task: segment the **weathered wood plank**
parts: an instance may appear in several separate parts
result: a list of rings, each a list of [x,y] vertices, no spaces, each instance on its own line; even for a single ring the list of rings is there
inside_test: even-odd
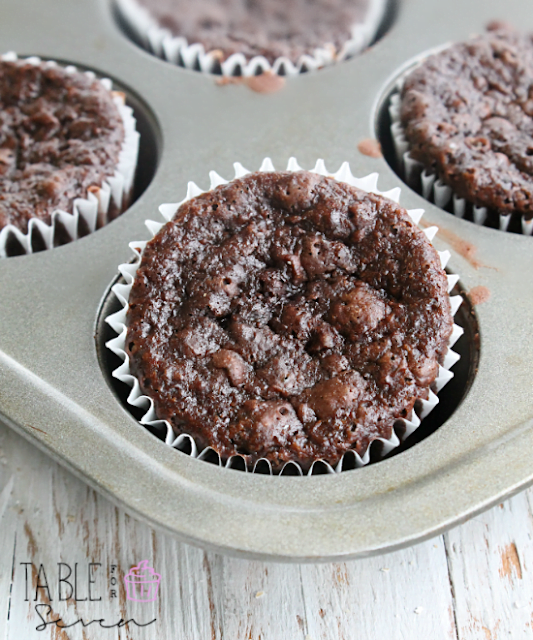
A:
[[[309,635],[311,639],[344,640],[351,638],[386,638],[390,640],[413,638],[437,640],[452,640],[456,638],[451,595],[449,587],[445,551],[441,537],[405,550],[382,556],[340,564],[302,566],[302,574]]]
[[[529,490],[520,494],[446,534],[445,539],[449,562],[450,576],[455,598],[455,611],[459,640],[501,640],[509,638],[522,640],[533,639],[533,492]]]
[[[298,568],[294,566],[245,561],[206,552],[203,556],[203,565],[208,586],[210,608],[211,632],[213,638],[304,638],[297,615],[303,611],[303,607]]]
[[[11,588],[13,569],[13,562],[16,540],[12,534],[13,524],[13,514],[11,505],[14,477],[7,465],[3,443],[2,432],[0,432],[0,638],[4,638],[7,633],[7,625],[10,617],[11,595]]]

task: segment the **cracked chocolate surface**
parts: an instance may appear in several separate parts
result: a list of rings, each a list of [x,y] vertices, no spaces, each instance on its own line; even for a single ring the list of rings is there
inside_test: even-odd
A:
[[[288,461],[298,462],[305,471],[318,458],[335,465],[349,448],[363,455],[371,441],[378,437],[390,438],[395,420],[409,416],[418,397],[426,397],[446,351],[453,324],[447,292],[447,280],[436,251],[403,209],[389,200],[317,174],[302,171],[294,173],[253,173],[188,201],[147,245],[130,294],[126,347],[132,373],[139,379],[142,391],[153,399],[157,416],[170,422],[176,434],[187,433],[194,437],[200,449],[211,445],[224,459],[240,453],[250,466],[262,457],[268,459],[276,472]]]
[[[26,234],[30,218],[36,217],[50,225],[53,211],[60,209],[70,213],[75,198],[85,198],[90,187],[100,187],[105,177],[114,174],[124,138],[124,131],[122,119],[109,91],[97,80],[92,80],[82,73],[68,73],[64,68],[44,64],[34,65],[22,60],[11,62],[0,60],[0,229],[9,224],[14,225]]]
[[[402,92],[401,117],[412,156],[434,172],[460,196],[475,204],[505,214],[519,214],[528,219],[533,218],[533,38],[507,29],[500,28],[466,42],[456,44],[428,58],[407,77]]]
[[[189,44],[201,43],[207,51],[218,51],[222,61],[235,53],[243,53],[246,57],[263,56],[273,63],[278,57],[286,56],[295,64],[303,54],[313,54],[314,49],[332,46],[338,52],[345,42],[351,38],[351,26],[365,21],[372,0],[250,0],[194,0],[140,0],[162,27],[169,29],[173,35],[185,37]]]

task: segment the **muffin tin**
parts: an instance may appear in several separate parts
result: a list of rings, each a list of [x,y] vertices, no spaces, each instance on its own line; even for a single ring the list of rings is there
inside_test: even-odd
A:
[[[477,226],[442,211],[402,184],[385,160],[359,153],[360,142],[376,136],[394,80],[411,58],[448,41],[463,39],[496,17],[533,30],[533,18],[526,0],[509,0],[504,9],[494,0],[458,1],[403,0],[395,7],[396,21],[384,38],[361,56],[327,69],[291,78],[275,93],[259,94],[243,83],[222,85],[217,77],[180,69],[154,58],[130,42],[117,26],[109,0],[57,0],[30,6],[29,0],[5,0],[0,28],[1,47],[25,55],[40,55],[95,70],[126,91],[142,134],[136,202],[124,215],[88,237],[50,251],[0,260],[0,415],[5,422],[130,513],[186,541],[233,554],[274,560],[315,561],[341,559],[389,551],[433,536],[532,483],[533,407],[530,378],[533,344],[529,325],[533,310],[533,281],[525,276],[531,269],[532,238]],[[272,477],[216,467],[165,447],[124,408],[111,381],[109,356],[103,345],[110,335],[102,320],[116,302],[108,294],[120,263],[130,258],[128,241],[149,237],[143,220],[157,217],[158,204],[183,199],[189,179],[205,188],[209,169],[231,178],[234,160],[252,169],[267,155],[280,167],[293,155],[308,169],[321,156],[332,171],[348,160],[355,176],[378,172],[380,191],[402,186],[401,204],[410,209],[425,208],[425,221],[442,229],[433,242],[439,250],[451,250],[450,271],[462,274],[460,284],[477,304],[473,309],[466,297],[460,313],[466,332],[458,346],[462,356],[456,376],[442,395],[438,414],[416,438],[433,433],[397,455],[367,467],[338,474],[307,477]]]

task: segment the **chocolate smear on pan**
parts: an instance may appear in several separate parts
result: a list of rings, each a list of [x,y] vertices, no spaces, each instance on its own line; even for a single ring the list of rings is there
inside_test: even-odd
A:
[[[375,158],[379,158],[383,157],[381,146],[378,140],[372,138],[368,138],[360,141],[357,146],[358,151],[362,154],[369,157]]]
[[[285,86],[286,82],[285,78],[271,72],[265,72],[257,76],[245,77],[241,76],[235,77],[224,77],[216,79],[216,83],[221,86],[230,85],[243,85],[255,92],[265,94],[271,94],[279,91]]]

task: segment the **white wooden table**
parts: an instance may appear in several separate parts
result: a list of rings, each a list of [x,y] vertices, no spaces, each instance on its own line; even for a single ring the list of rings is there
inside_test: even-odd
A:
[[[337,564],[311,565],[282,565],[240,560],[193,548],[132,519],[6,427],[0,425],[0,637],[15,640],[49,639],[54,640],[158,639],[165,640],[350,640],[489,640],[533,638],[533,490],[526,491],[444,535],[417,546],[387,555]],[[159,596],[154,603],[138,603],[127,600],[121,577],[144,558],[162,575]],[[66,576],[71,585],[77,568],[77,599],[59,601],[58,578]],[[62,597],[68,597],[71,587],[62,582]],[[80,618],[84,621],[62,630],[58,625],[74,623]],[[148,625],[141,627],[132,622],[116,626],[122,619]],[[60,618],[64,621],[44,626],[44,622]]]

